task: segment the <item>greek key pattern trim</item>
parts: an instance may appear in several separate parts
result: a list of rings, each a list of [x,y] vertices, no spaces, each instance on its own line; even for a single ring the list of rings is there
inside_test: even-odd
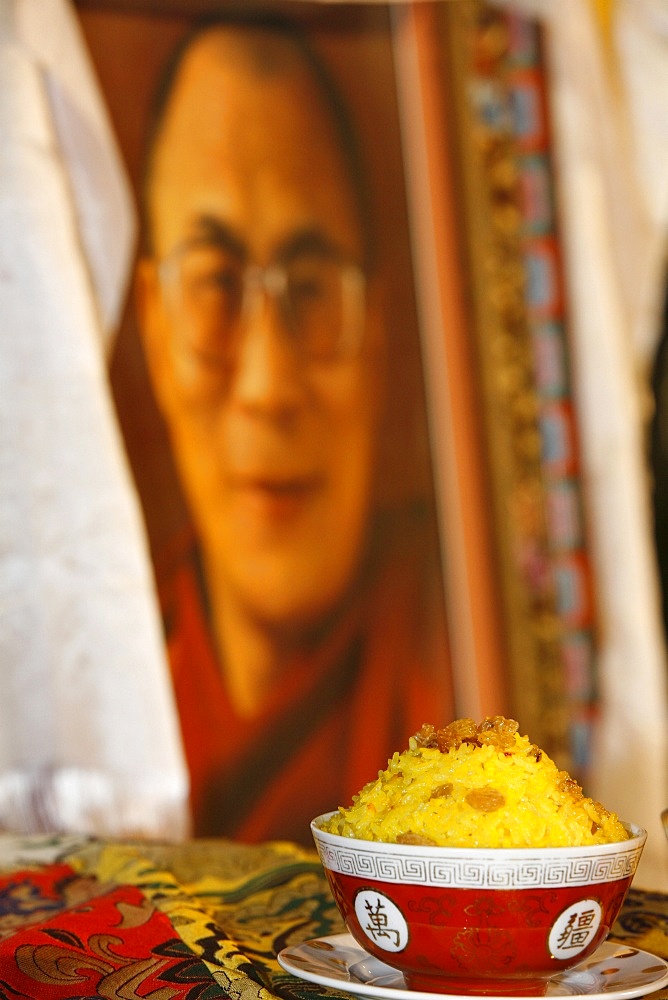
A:
[[[634,875],[642,848],[605,853],[604,848],[598,855],[558,860],[536,856],[501,861],[491,858],[484,858],[479,861],[453,858],[435,859],[382,852],[350,850],[320,843],[318,847],[322,863],[325,868],[342,874],[388,882],[401,882],[434,886],[469,888],[554,888],[558,886],[600,883],[619,880]]]

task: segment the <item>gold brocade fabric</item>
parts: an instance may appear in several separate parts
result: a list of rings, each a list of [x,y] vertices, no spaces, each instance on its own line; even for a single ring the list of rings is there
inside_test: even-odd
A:
[[[100,996],[125,1000],[142,997],[152,1000],[212,1000],[216,998],[307,998],[323,995],[321,990],[286,974],[277,964],[276,953],[289,944],[343,930],[316,853],[282,841],[250,847],[222,840],[170,845],[143,842],[111,843],[91,839],[0,836],[0,997],[78,998]]]
[[[141,996],[153,1000],[210,1000],[214,998],[310,1000],[322,996],[344,996],[286,974],[275,958],[283,947],[344,930],[316,854],[284,841],[251,846],[220,840],[193,841],[184,844],[112,843],[78,838],[0,837],[0,997],[104,997],[126,1000]],[[668,958],[668,895],[631,890],[613,934],[617,940]],[[666,998],[668,990],[653,995]]]
[[[660,892],[651,892],[631,888],[611,936],[617,941],[668,959],[668,894]],[[651,994],[659,1000],[668,997],[668,987]]]

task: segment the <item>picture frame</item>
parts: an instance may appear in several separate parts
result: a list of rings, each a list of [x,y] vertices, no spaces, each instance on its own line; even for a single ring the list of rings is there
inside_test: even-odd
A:
[[[567,305],[564,299],[540,26],[480,0],[409,5],[278,0],[271,7],[295,18],[319,43],[354,109],[370,165],[386,280],[388,321],[412,337],[413,353],[396,355],[404,388],[420,400],[413,425],[399,419],[382,459],[390,468],[399,453],[418,459],[409,476],[399,468],[387,489],[427,491],[442,574],[444,630],[455,715],[511,714],[563,766],[586,776],[596,698],[596,612],[580,480],[576,420],[569,380]],[[220,0],[129,0],[123,4],[78,0],[77,9],[136,193],[140,193],[142,144],[153,84],[171,49],[197,17],[237,6]],[[110,369],[120,422],[144,511],[158,583],[169,540],[188,520],[164,429],[148,391],[131,293]],[[500,300],[515,297],[505,314]],[[141,398],[141,420],[132,413]]]

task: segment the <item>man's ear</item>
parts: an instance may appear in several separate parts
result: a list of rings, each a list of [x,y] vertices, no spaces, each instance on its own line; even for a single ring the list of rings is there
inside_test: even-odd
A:
[[[155,397],[159,407],[163,412],[168,406],[171,377],[169,331],[165,318],[162,294],[156,262],[150,258],[142,257],[138,262],[135,273],[134,286],[134,295],[136,312],[141,340],[147,368]]]

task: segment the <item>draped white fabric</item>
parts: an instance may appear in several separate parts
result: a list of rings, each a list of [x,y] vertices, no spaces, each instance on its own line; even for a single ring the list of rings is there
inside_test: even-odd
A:
[[[0,825],[21,831],[56,829],[112,835],[143,834],[179,837],[186,832],[187,783],[141,519],[111,405],[103,347],[121,309],[133,250],[134,218],[129,189],[73,11],[66,0],[8,0],[0,5],[0,659],[3,683],[0,701]]]
[[[652,543],[649,477],[645,457],[649,362],[658,336],[668,204],[668,90],[660,84],[668,72],[668,47],[649,8],[666,11],[651,0],[624,0],[616,7],[622,45],[617,53],[607,49],[590,0],[517,0],[517,7],[542,18],[547,28],[547,53],[572,343],[573,375],[578,408],[584,478],[601,629],[599,664],[601,703],[590,792],[623,817],[647,827],[649,835],[637,882],[655,888],[668,889],[668,854],[659,814],[668,803],[668,736],[665,650],[659,608],[658,581]]]

